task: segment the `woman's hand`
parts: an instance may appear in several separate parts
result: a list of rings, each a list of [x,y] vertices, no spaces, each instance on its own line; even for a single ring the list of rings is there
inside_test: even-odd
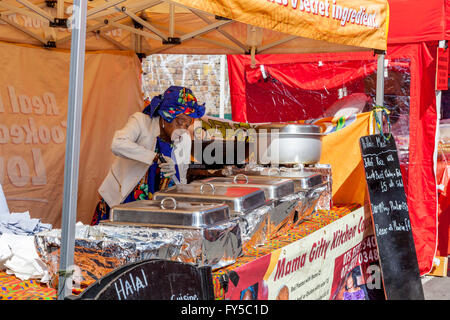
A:
[[[159,163],[159,168],[160,166],[161,171],[164,175],[164,177],[168,178],[175,175],[176,173],[175,162],[169,157],[163,155],[163,157],[166,162],[164,164],[163,162]]]

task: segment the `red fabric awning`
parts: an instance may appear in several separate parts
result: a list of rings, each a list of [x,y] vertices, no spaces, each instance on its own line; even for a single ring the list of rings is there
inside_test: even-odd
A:
[[[388,44],[409,43],[427,41],[446,40],[450,40],[450,1],[446,0],[389,0],[390,14],[388,33]]]
[[[344,75],[342,82],[349,78],[356,79],[368,74],[359,61],[363,60],[367,70],[375,71],[376,58],[372,53],[355,53],[279,55],[256,55],[256,68],[251,68],[251,58],[247,56],[228,56],[229,73],[233,120],[243,122],[256,122],[251,120],[258,118],[271,121],[285,121],[301,119],[301,110],[287,107],[290,97],[297,93],[296,85],[312,90],[326,84],[330,86],[328,90],[334,85],[340,86],[340,76],[333,79],[325,76],[319,69],[324,66],[325,73],[330,71],[332,65],[343,68],[332,71],[336,75]],[[433,166],[433,156],[437,114],[436,113],[434,83],[435,76],[436,42],[432,44],[419,43],[402,45],[389,45],[386,58],[392,63],[401,63],[404,57],[410,64],[411,84],[408,90],[410,98],[409,133],[409,160],[408,171],[405,175],[405,180],[415,182],[406,184],[408,204],[419,266],[421,274],[428,273],[431,269],[437,241],[437,197]],[[265,82],[260,65],[264,66],[265,77],[270,76],[284,85],[286,92],[277,95],[263,90],[258,94],[248,91],[248,86],[256,84],[262,89],[271,87]],[[275,102],[276,108],[266,107],[272,103],[271,99],[285,99]],[[358,80],[345,85],[358,86]],[[314,117],[314,110],[310,110],[308,116]],[[327,101],[321,101],[322,105],[327,105]],[[319,61],[324,62],[320,68]]]

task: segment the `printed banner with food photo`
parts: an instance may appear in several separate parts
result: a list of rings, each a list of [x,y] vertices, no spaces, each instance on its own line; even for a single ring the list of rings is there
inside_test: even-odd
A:
[[[383,284],[379,267],[377,249],[374,236],[370,211],[362,207],[338,220],[295,242],[276,250],[271,253],[235,269],[229,275],[230,280],[225,298],[233,300],[316,300],[343,299],[384,300]]]

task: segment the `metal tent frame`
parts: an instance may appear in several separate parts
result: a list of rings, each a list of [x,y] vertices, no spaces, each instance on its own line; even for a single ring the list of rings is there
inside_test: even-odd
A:
[[[249,54],[254,58],[255,54],[266,53],[318,52],[331,51],[366,51],[375,49],[335,44],[328,48],[325,41],[307,39],[296,35],[279,33],[275,40],[262,42],[263,29],[247,24],[246,40],[239,39],[229,31],[226,27],[239,22],[190,7],[171,0],[144,0],[123,4],[126,0],[92,0],[76,0],[72,1],[72,17],[66,18],[70,3],[63,0],[49,0],[34,4],[28,0],[1,0],[0,5],[0,20],[4,22],[27,37],[29,43],[35,43],[50,48],[66,48],[70,38],[70,71],[64,180],[59,281],[58,299],[62,299],[71,294],[77,205],[79,157],[80,153],[81,119],[83,96],[84,61],[87,36],[97,35],[114,48],[122,50],[133,50],[140,56],[158,53],[179,53],[180,46],[194,40],[209,46],[214,46],[214,50],[205,50],[205,54]],[[8,14],[19,14],[48,23],[44,37],[9,19]],[[376,50],[378,56],[377,69],[376,104],[383,105],[384,87],[384,51]],[[164,4],[168,6],[168,20],[165,25],[146,18],[147,10]],[[189,14],[203,24],[195,30],[184,30],[183,26],[176,24],[176,14],[181,11]],[[131,35],[128,44],[108,36],[107,31],[114,28],[123,30]],[[68,25],[71,31],[70,35],[56,33],[55,28],[66,28]],[[55,14],[48,13],[47,6],[56,9]],[[208,37],[213,32],[220,38]],[[282,47],[291,43],[294,47]],[[192,53],[197,53],[194,48]]]

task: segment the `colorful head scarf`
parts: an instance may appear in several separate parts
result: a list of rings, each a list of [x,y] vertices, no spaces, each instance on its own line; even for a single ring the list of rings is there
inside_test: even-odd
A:
[[[193,118],[201,118],[205,113],[205,104],[199,105],[196,98],[190,89],[188,88],[177,86],[171,86],[165,91],[163,95],[159,95],[152,98],[151,102],[146,106],[143,112],[151,117],[161,116],[166,121],[170,123],[180,114],[185,114]]]

